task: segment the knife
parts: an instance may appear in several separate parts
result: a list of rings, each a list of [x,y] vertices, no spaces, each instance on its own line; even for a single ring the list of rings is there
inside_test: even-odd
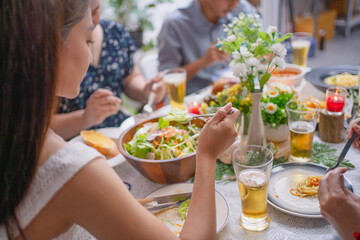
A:
[[[157,210],[153,208],[156,208],[160,209],[163,208],[168,207],[177,203],[188,199],[191,198],[192,193],[191,192],[187,193],[183,193],[168,195],[156,197],[146,198],[141,199],[137,199],[140,204],[145,205],[143,206],[149,210]],[[162,207],[160,208],[157,207]]]

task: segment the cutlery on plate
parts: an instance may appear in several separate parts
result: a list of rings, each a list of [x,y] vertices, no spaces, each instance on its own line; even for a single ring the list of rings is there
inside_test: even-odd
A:
[[[140,199],[137,199],[137,201],[149,210],[155,210],[165,208],[186,200],[190,198],[191,198],[192,193],[191,192],[189,193],[183,193],[168,195],[156,197],[152,197]]]
[[[331,167],[328,168],[326,172],[326,173],[332,170],[333,170],[339,166],[344,159],[353,142],[357,136],[357,135],[354,131],[351,137],[347,142],[344,147],[341,153],[335,166]],[[359,122],[356,124],[360,126],[360,122]]]
[[[151,114],[153,111],[152,105],[153,105],[156,95],[155,91],[157,87],[157,83],[154,83],[152,86],[151,92],[150,92],[147,104],[143,107],[143,113],[146,113]]]

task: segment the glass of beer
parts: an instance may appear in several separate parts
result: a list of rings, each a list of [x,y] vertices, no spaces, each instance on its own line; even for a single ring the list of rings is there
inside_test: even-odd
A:
[[[185,69],[181,68],[176,68],[174,69],[170,69],[165,71],[163,78],[163,80],[165,84],[171,107],[173,108],[177,108],[184,111],[185,107],[184,102],[184,98],[186,94],[186,85],[187,73]]]
[[[299,32],[292,34],[291,41],[293,56],[293,63],[302,67],[306,68],[307,64],[307,60],[309,51],[310,48],[312,35],[310,33],[300,32]]]
[[[320,104],[316,101],[305,99],[297,99],[288,102],[286,106],[287,113],[288,117],[288,123],[290,131],[290,161],[297,162],[308,162],[312,161],[312,148],[313,138],[316,127],[317,122],[320,108]]]
[[[265,147],[254,145],[247,145],[237,148],[232,154],[232,162],[236,176],[240,194],[242,212],[240,218],[240,225],[247,230],[256,231],[263,231],[269,226],[270,220],[267,214],[267,202],[268,186],[273,160],[273,155],[271,151]]]

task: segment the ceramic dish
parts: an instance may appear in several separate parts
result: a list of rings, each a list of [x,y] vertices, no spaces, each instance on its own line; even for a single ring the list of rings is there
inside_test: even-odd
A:
[[[317,197],[306,197],[304,198],[295,196],[290,193],[290,189],[295,188],[297,182],[310,176],[316,176],[323,175],[327,169],[327,167],[321,165],[310,163],[287,163],[274,166],[272,170],[268,188],[268,203],[272,206],[283,212],[296,216],[308,218],[322,218],[320,211],[319,201]],[[344,179],[350,187],[349,189],[353,191],[351,182],[346,177]]]
[[[269,83],[277,82],[286,85],[293,86],[295,87],[299,85],[301,81],[305,74],[305,69],[297,65],[293,64],[286,64],[286,66],[284,70],[276,69],[272,75],[269,80]],[[285,76],[285,75],[289,75],[290,76]]]
[[[305,79],[321,90],[325,92],[328,87],[332,87],[334,85],[329,85],[324,82],[324,79],[330,76],[347,72],[355,75],[358,74],[356,66],[344,65],[334,65],[332,66],[328,66],[324,67],[316,68],[309,72],[305,75]],[[357,85],[356,87],[346,87],[344,88],[351,89],[358,89]]]
[[[216,232],[219,233],[225,226],[228,220],[229,216],[229,208],[227,202],[223,196],[217,191],[215,192],[216,212],[216,224],[217,228]],[[145,197],[153,197],[173,194],[180,193],[192,192],[193,188],[193,183],[179,183],[177,184],[172,184],[156,190]],[[168,216],[172,219],[161,219],[176,235],[181,231],[181,227],[176,224],[172,224],[168,221],[181,222],[180,216],[176,216],[169,211],[169,214],[164,216]],[[181,225],[183,224],[178,224]]]

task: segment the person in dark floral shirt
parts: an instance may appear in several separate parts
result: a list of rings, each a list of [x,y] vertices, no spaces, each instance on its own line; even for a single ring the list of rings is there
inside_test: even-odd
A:
[[[136,47],[128,32],[118,23],[104,20],[100,20],[100,0],[93,0],[91,4],[93,22],[96,27],[94,31],[94,42],[90,43],[93,57],[86,75],[80,86],[80,94],[74,99],[59,98],[59,106],[58,113],[54,117],[51,125],[56,132],[66,139],[70,138],[78,134],[81,130],[88,129],[96,129],[106,127],[118,127],[128,117],[120,109],[121,100],[119,94],[123,92],[128,96],[133,99],[143,103],[147,102],[148,96],[151,90],[153,83],[160,80],[159,75],[148,83],[134,66],[133,57]],[[155,102],[160,102],[165,97],[165,90],[163,85],[159,84],[156,90],[156,97]]]

